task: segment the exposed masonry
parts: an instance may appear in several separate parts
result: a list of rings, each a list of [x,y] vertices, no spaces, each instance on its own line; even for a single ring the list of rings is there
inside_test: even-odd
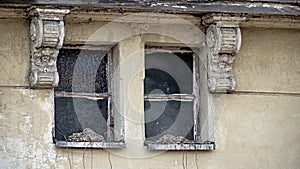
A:
[[[69,10],[51,9],[43,9],[35,8],[28,11],[31,18],[30,32],[31,40],[31,62],[30,81],[31,87],[36,88],[52,88],[58,86],[59,77],[57,72],[56,61],[58,54],[59,50],[62,46],[64,37],[64,25],[63,18],[66,14],[70,12]]]
[[[239,24],[247,18],[243,17],[231,16],[227,14],[210,14],[203,17],[203,24],[208,27],[206,33],[206,38],[208,49],[208,87],[211,92],[231,92],[235,90],[236,83],[234,77],[233,73],[232,66],[235,56],[238,52],[240,48],[241,44],[241,34]]]

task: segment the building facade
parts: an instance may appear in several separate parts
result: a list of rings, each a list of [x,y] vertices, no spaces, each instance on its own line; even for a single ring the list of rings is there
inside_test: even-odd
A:
[[[259,0],[255,1],[182,1],[178,2],[160,1],[147,2],[141,1],[108,2],[88,1],[56,1],[38,0],[33,2],[6,0],[0,4],[0,56],[1,60],[0,79],[0,168],[118,168],[150,169],[205,168],[209,169],[226,168],[286,168],[299,169],[300,145],[300,70],[300,10],[298,1]],[[162,76],[161,72],[151,76],[149,69],[163,69],[173,77],[177,83],[180,92],[167,92],[169,88],[157,88],[149,86],[151,78]],[[161,52],[185,58],[183,65],[169,59],[165,63]],[[175,112],[180,109],[178,115],[161,117],[166,111]],[[160,108],[153,109],[152,114],[148,109],[163,105],[163,113],[154,115]],[[103,57],[98,61],[94,51],[104,51]],[[96,119],[104,116],[104,121],[98,124]],[[161,130],[164,126],[169,128],[168,133]],[[104,63],[104,73],[98,72]],[[101,117],[96,116],[93,112],[102,113]],[[168,110],[168,103],[175,107]],[[71,98],[71,104],[63,99]],[[81,91],[81,85],[88,90]],[[188,73],[182,68],[187,66]],[[172,90],[171,81],[167,81]],[[156,121],[151,128],[151,121]]]

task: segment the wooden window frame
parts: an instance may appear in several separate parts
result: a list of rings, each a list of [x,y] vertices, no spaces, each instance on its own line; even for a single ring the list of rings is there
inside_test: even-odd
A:
[[[172,100],[181,101],[193,101],[193,110],[194,132],[194,140],[186,142],[176,143],[158,143],[151,141],[145,140],[144,144],[148,150],[214,150],[215,146],[214,142],[202,142],[201,135],[202,127],[200,124],[201,113],[200,104],[201,100],[200,89],[200,75],[201,77],[199,66],[199,58],[197,54],[192,50],[183,50],[179,48],[183,46],[165,46],[145,45],[145,57],[147,57],[146,54],[156,52],[168,52],[173,53],[178,52],[182,53],[193,52],[193,90],[192,94],[150,94],[144,95],[144,100],[151,101],[168,101]],[[196,51],[200,49],[196,49]]]
[[[122,124],[117,125],[114,123],[123,123],[123,120],[116,121],[114,118],[114,110],[113,106],[114,96],[112,87],[113,85],[113,75],[114,65],[113,46],[109,44],[104,44],[99,45],[89,44],[64,44],[63,49],[69,49],[92,50],[108,50],[107,57],[107,63],[108,67],[107,72],[108,76],[107,81],[108,81],[107,88],[107,93],[83,93],[63,92],[65,91],[59,92],[54,93],[55,97],[67,97],[76,98],[99,99],[108,99],[108,117],[106,127],[107,125],[107,132],[106,130],[107,137],[106,141],[100,142],[85,142],[65,141],[55,141],[55,145],[58,147],[89,148],[125,148],[125,143],[123,138],[120,140],[115,140],[110,136],[117,130],[122,134],[124,129]],[[110,129],[113,123],[113,130]],[[118,129],[115,128],[118,127]]]

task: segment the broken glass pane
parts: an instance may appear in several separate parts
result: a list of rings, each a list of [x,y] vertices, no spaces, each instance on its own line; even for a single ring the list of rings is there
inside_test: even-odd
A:
[[[147,140],[157,140],[165,136],[182,137],[189,140],[193,140],[193,128],[194,124],[193,117],[193,102],[169,101],[144,101],[145,121],[145,136]]]
[[[107,126],[108,110],[108,99],[100,100],[94,100],[82,98],[60,97],[55,97],[55,138],[58,140],[67,141],[70,136],[74,133],[79,133],[84,131],[85,128],[92,131],[99,135],[106,137]]]
[[[108,84],[107,65],[107,54],[106,56],[107,51],[95,50],[66,49],[61,49],[58,56],[57,61],[57,68],[60,78],[58,87],[55,88],[55,91],[61,91],[79,93],[77,92],[90,93],[107,93],[108,87],[107,82]]]
[[[157,53],[146,54],[145,60],[146,68],[146,75],[144,83],[145,94],[150,94],[154,90],[161,90],[162,94],[191,94],[193,91],[193,53],[171,53],[155,52]]]

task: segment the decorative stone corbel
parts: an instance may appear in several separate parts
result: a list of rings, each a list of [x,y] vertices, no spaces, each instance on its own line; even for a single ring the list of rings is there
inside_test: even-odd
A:
[[[203,25],[207,26],[206,33],[206,38],[208,49],[208,84],[210,92],[217,92],[222,93],[227,92],[231,92],[235,90],[235,85],[236,85],[233,73],[232,66],[235,56],[239,51],[241,44],[241,34],[239,24],[245,20],[245,17],[241,17],[233,16],[226,14],[210,14],[203,17]]]
[[[62,46],[64,38],[64,26],[63,17],[71,11],[63,9],[46,9],[34,8],[29,11],[29,15],[31,18],[30,32],[31,40],[31,61],[30,80],[30,84],[32,88],[52,88],[58,86],[59,77],[57,71],[56,62],[59,50]]]

